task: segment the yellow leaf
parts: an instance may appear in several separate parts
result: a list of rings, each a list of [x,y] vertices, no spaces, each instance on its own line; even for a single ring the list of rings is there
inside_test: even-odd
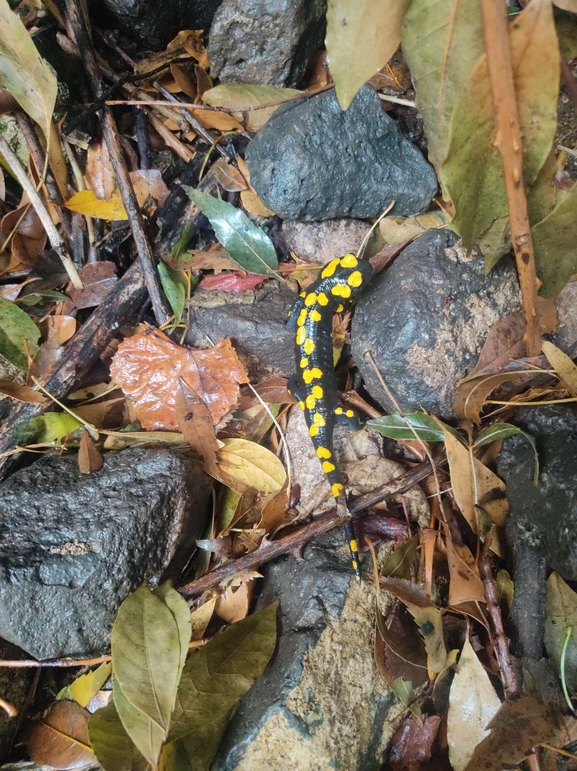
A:
[[[191,641],[196,642],[202,640],[207,627],[212,617],[217,599],[216,595],[198,608],[192,613],[190,618],[192,631],[191,634]]]
[[[282,488],[286,478],[286,472],[280,460],[269,450],[253,442],[243,439],[225,439],[223,448],[216,453],[219,466],[229,475],[237,479],[243,483],[263,492],[277,492]]]
[[[577,396],[577,367],[571,358],[549,341],[542,341],[542,350],[546,357],[561,379],[563,383],[572,396]]]
[[[268,217],[275,216],[274,212],[266,207],[253,189],[241,191],[240,196],[241,202],[246,211],[257,216]]]
[[[98,199],[92,190],[83,190],[78,193],[68,200],[65,207],[72,211],[91,217],[112,221],[128,220],[128,216],[122,202],[121,198],[117,197],[106,200],[102,200]]]
[[[57,695],[57,700],[67,699],[74,701],[86,708],[111,675],[112,669],[112,662],[105,662],[96,669],[78,677],[68,686],[62,689]]]
[[[408,3],[404,0],[329,0],[327,12],[327,27],[326,40],[329,68],[335,83],[338,101],[343,110],[347,109],[358,90],[368,80],[386,64],[398,48],[401,38],[401,29],[404,16]]]

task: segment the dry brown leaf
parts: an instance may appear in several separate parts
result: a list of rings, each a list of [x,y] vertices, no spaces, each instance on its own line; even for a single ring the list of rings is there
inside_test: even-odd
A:
[[[266,217],[270,217],[275,216],[275,213],[267,207],[265,205],[258,196],[256,192],[252,189],[242,191],[240,195],[241,202],[243,206],[248,212],[257,216]]]
[[[186,94],[189,98],[193,100],[196,98],[197,90],[195,82],[196,77],[191,77],[190,66],[183,64],[178,64],[173,62],[170,66],[170,71],[174,80],[182,92]]]
[[[244,127],[236,117],[228,113],[214,110],[208,110],[200,109],[191,109],[192,115],[206,128],[224,132],[227,131],[244,131]]]
[[[203,459],[208,469],[214,469],[216,465],[216,453],[218,449],[218,443],[215,432],[215,426],[209,408],[198,394],[188,385],[184,379],[180,377],[175,402],[175,412],[181,432],[190,445]]]
[[[286,486],[281,490],[267,499],[261,511],[261,517],[257,527],[261,530],[268,534],[274,534],[277,529],[286,522],[289,496],[289,491]]]
[[[47,765],[57,769],[69,769],[82,768],[95,760],[90,745],[87,727],[88,711],[75,702],[62,700],[57,702],[43,717],[39,722],[32,727],[25,740],[28,751],[33,761],[39,765]]]
[[[86,264],[79,272],[83,285],[83,289],[77,289],[70,283],[67,287],[67,293],[70,298],[70,303],[63,303],[63,314],[69,314],[75,309],[77,310],[99,306],[114,287],[117,281],[115,264],[108,261],[99,262]]]
[[[421,771],[427,768],[427,763],[431,757],[433,746],[438,733],[441,720],[439,715],[426,716],[423,721],[419,721],[414,715],[410,715],[403,723],[392,738],[389,756],[389,765],[393,771]]]
[[[232,192],[244,191],[248,189],[248,184],[245,178],[239,169],[234,167],[231,163],[227,163],[224,158],[219,158],[211,167],[210,174],[214,176],[223,189]]]
[[[215,609],[217,615],[228,623],[235,623],[241,620],[247,616],[254,588],[254,580],[241,582],[240,586],[229,586],[224,593],[217,598]]]
[[[161,332],[147,325],[141,325],[139,332],[121,343],[111,365],[111,372],[115,381],[132,401],[136,414],[143,426],[149,430],[177,430],[178,424],[175,409],[175,398],[180,377],[200,396],[209,408],[213,420],[216,424],[237,402],[239,394],[239,384],[247,382],[248,377],[229,340],[223,338],[214,346],[205,350],[190,350],[177,345]]]
[[[191,623],[191,642],[197,642],[203,639],[207,627],[213,615],[214,610],[217,600],[216,596],[210,599],[198,608],[192,612],[190,619]]]
[[[453,409],[459,417],[472,420],[476,425],[480,425],[481,419],[480,414],[489,395],[500,385],[505,382],[517,380],[522,382],[522,378],[528,379],[533,376],[518,372],[508,372],[482,376],[478,378],[465,380],[459,384],[453,404]]]
[[[96,472],[102,467],[104,462],[102,455],[95,445],[93,440],[84,426],[83,426],[81,434],[80,446],[78,456],[78,464],[80,472],[84,474],[88,474]]]
[[[449,600],[449,605],[454,606],[464,602],[485,602],[484,588],[474,558],[467,546],[458,544],[447,538],[446,546],[447,550],[447,557],[450,575]]]
[[[47,404],[46,399],[40,392],[28,387],[9,380],[0,379],[0,394],[22,402],[33,404]]]
[[[546,357],[561,379],[564,385],[572,396],[577,397],[577,367],[570,357],[549,341],[542,341],[542,350]]]
[[[107,146],[102,139],[91,144],[88,149],[87,153],[85,175],[85,180],[87,187],[91,189],[99,200],[111,199],[116,186],[116,180]]]
[[[187,252],[188,257],[182,256],[177,259],[173,258],[169,255],[163,255],[163,260],[172,267],[178,270],[213,270],[217,271],[228,270],[238,270],[238,265],[225,250],[220,249],[211,251],[193,250]]]
[[[75,407],[74,412],[80,419],[89,423],[99,429],[112,429],[120,427],[125,421],[127,410],[126,400],[123,394],[115,398],[82,405]],[[119,389],[116,389],[116,394],[121,393]]]
[[[142,207],[149,196],[154,199],[160,207],[164,204],[170,193],[168,188],[162,178],[161,171],[154,169],[148,170],[138,170],[130,172],[129,176],[132,182],[138,205]]]

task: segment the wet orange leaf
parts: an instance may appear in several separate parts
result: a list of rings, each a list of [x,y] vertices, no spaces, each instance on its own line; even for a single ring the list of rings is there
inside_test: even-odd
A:
[[[205,350],[189,350],[174,343],[163,333],[147,325],[141,325],[139,333],[121,343],[111,365],[111,372],[115,381],[132,401],[137,417],[147,430],[160,430],[171,431],[179,428],[175,410],[175,399],[180,377],[200,396],[209,408],[213,420],[216,424],[237,402],[239,395],[239,384],[247,382],[248,377],[229,340],[223,338],[214,346]]]

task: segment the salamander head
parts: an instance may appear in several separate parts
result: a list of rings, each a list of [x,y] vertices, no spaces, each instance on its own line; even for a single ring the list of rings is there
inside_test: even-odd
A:
[[[339,260],[332,261],[339,264],[336,264],[333,270],[334,278],[344,287],[350,287],[350,294],[347,293],[346,299],[350,301],[354,300],[365,289],[373,274],[373,269],[371,264],[365,260],[360,260],[352,254],[347,254]]]

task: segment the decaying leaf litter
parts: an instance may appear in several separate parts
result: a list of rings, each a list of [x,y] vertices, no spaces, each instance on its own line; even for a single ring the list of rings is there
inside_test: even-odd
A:
[[[4,418],[0,434],[1,472],[5,479],[34,454],[77,453],[80,474],[96,475],[109,456],[126,448],[171,448],[195,458],[218,484],[208,528],[177,584],[142,585],[119,606],[108,650],[96,661],[21,662],[31,666],[83,667],[51,700],[30,694],[13,752],[54,768],[209,769],[234,708],[274,656],[278,608],[274,603],[250,613],[260,592],[261,566],[347,521],[341,508],[297,507],[309,499],[289,440],[291,419],[298,409],[280,372],[257,370],[237,342],[218,335],[199,349],[185,340],[196,295],[213,291],[244,299],[273,285],[306,292],[322,267],[287,253],[278,234],[278,219],[254,187],[243,155],[248,141],[286,108],[334,89],[342,111],[368,80],[393,116],[417,109],[423,118],[427,149],[442,191],[428,211],[377,218],[364,254],[381,271],[413,240],[435,228],[457,233],[466,251],[478,245],[488,271],[513,251],[523,304],[495,322],[474,365],[456,386],[452,421],[398,402],[382,378],[395,409],[386,414],[364,389],[346,352],[348,315],[333,322],[334,358],[344,405],[360,412],[397,462],[394,474],[360,471],[343,455],[357,539],[365,553],[363,590],[376,605],[374,665],[400,703],[389,746],[379,762],[391,769],[570,768],[574,762],[575,600],[571,576],[552,571],[528,611],[541,633],[540,648],[530,656],[514,633],[516,581],[508,542],[506,485],[493,469],[501,444],[509,438],[530,443],[532,484],[540,485],[542,456],[533,436],[516,425],[516,406],[568,405],[577,398],[576,350],[542,338],[557,333],[557,298],[576,274],[574,148],[558,138],[557,105],[576,91],[572,67],[577,29],[573,3],[536,0],[509,7],[487,0],[446,5],[419,0],[376,3],[328,2],[325,49],[295,86],[217,81],[211,76],[210,33],[178,28],[165,49],[133,58],[78,2],[10,5],[0,0],[0,80],[4,89],[0,123],[1,263],[0,345]],[[84,98],[58,96],[62,78],[36,49],[35,35],[45,27],[57,30],[55,43],[86,75]],[[169,243],[160,234],[178,165],[191,167],[186,184],[178,183],[182,209]],[[408,494],[421,482],[428,506],[411,503]]]

